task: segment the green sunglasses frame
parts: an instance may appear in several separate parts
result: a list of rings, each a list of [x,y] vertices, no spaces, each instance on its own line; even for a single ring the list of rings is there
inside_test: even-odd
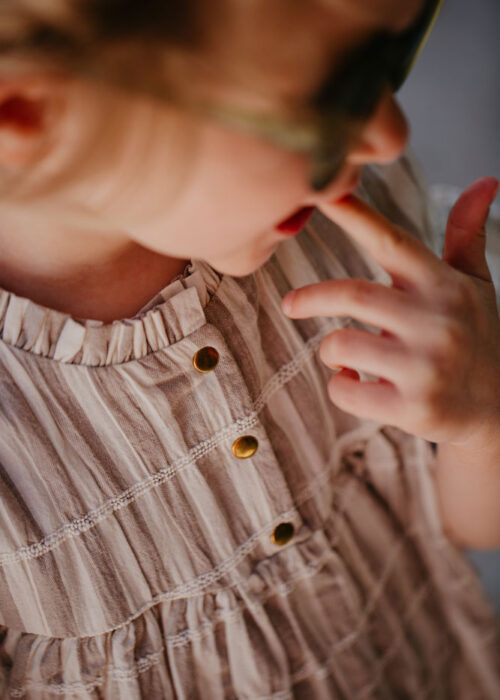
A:
[[[336,66],[309,104],[287,117],[275,115],[251,113],[247,110],[233,106],[217,104],[191,99],[183,105],[191,111],[214,120],[236,130],[258,135],[290,151],[307,154],[312,162],[310,185],[316,191],[322,190],[335,178],[342,167],[346,156],[359,138],[367,119],[373,112],[388,84],[395,93],[406,80],[426,43],[445,0],[430,0],[413,25],[398,35],[387,32],[378,32],[360,49],[355,50],[340,67]]]

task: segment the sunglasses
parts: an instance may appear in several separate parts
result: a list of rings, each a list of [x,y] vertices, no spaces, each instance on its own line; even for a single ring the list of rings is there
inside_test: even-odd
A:
[[[354,50],[340,65],[336,65],[313,97],[291,117],[263,114],[253,114],[240,108],[191,100],[187,106],[198,113],[237,130],[256,134],[290,151],[307,154],[311,160],[310,184],[313,190],[322,191],[336,178],[353,146],[358,142],[368,119],[373,113],[388,85],[395,93],[402,86],[426,43],[445,0],[430,0],[414,23],[402,33],[396,35],[385,31],[377,33],[360,48]]]

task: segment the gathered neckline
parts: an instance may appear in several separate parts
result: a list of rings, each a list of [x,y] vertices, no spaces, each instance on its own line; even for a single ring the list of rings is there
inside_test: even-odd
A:
[[[149,354],[178,341],[205,323],[204,309],[217,290],[224,276],[203,260],[191,260],[182,272],[151,298],[134,316],[107,322],[99,320],[77,318],[68,313],[50,308],[0,287],[0,340],[15,348],[51,360],[75,365],[98,366],[112,365],[143,358]]]

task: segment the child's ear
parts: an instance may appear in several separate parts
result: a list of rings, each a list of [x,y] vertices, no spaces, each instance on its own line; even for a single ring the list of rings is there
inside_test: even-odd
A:
[[[48,143],[47,137],[53,126],[54,109],[59,101],[57,82],[49,77],[37,77],[17,76],[13,78],[0,78],[0,165],[9,168],[21,168],[30,166],[38,160]]]

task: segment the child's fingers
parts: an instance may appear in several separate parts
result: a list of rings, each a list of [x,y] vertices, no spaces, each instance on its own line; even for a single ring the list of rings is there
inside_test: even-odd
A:
[[[478,231],[484,226],[489,208],[499,189],[499,182],[496,178],[490,177],[482,177],[474,182],[464,190],[451,210],[449,217],[449,225],[471,233]]]
[[[406,345],[394,339],[380,336],[370,332],[354,329],[341,329],[328,334],[323,340],[319,349],[319,356],[323,363],[330,368],[343,367],[355,368],[371,375],[383,378],[402,389],[409,380],[414,381],[415,374],[419,373],[421,360],[409,353]]]
[[[328,384],[328,393],[331,401],[341,409],[361,418],[391,425],[395,425],[395,417],[404,415],[402,399],[396,387],[387,381],[377,382],[361,382],[358,374],[350,370],[343,370],[332,377]]]
[[[490,206],[499,189],[499,181],[491,177],[483,177],[471,184],[460,196],[451,210],[448,218],[443,256],[443,261],[447,262],[450,266],[470,276],[476,277],[488,282],[492,282],[491,274],[485,256],[486,249],[485,226]]]
[[[314,317],[351,317],[360,322],[388,331],[408,343],[420,344],[422,337],[422,329],[428,326],[429,312],[415,296],[409,296],[407,292],[367,280],[346,278],[337,280],[328,280],[303,287],[288,293],[282,301],[282,307],[285,314],[294,319]]]
[[[414,288],[427,289],[438,277],[442,278],[445,267],[435,254],[413,235],[392,223],[379,212],[373,209],[356,195],[351,194],[335,203],[322,203],[319,207],[325,215],[340,226],[358,242],[388,273],[399,281],[403,279],[409,280]]]

